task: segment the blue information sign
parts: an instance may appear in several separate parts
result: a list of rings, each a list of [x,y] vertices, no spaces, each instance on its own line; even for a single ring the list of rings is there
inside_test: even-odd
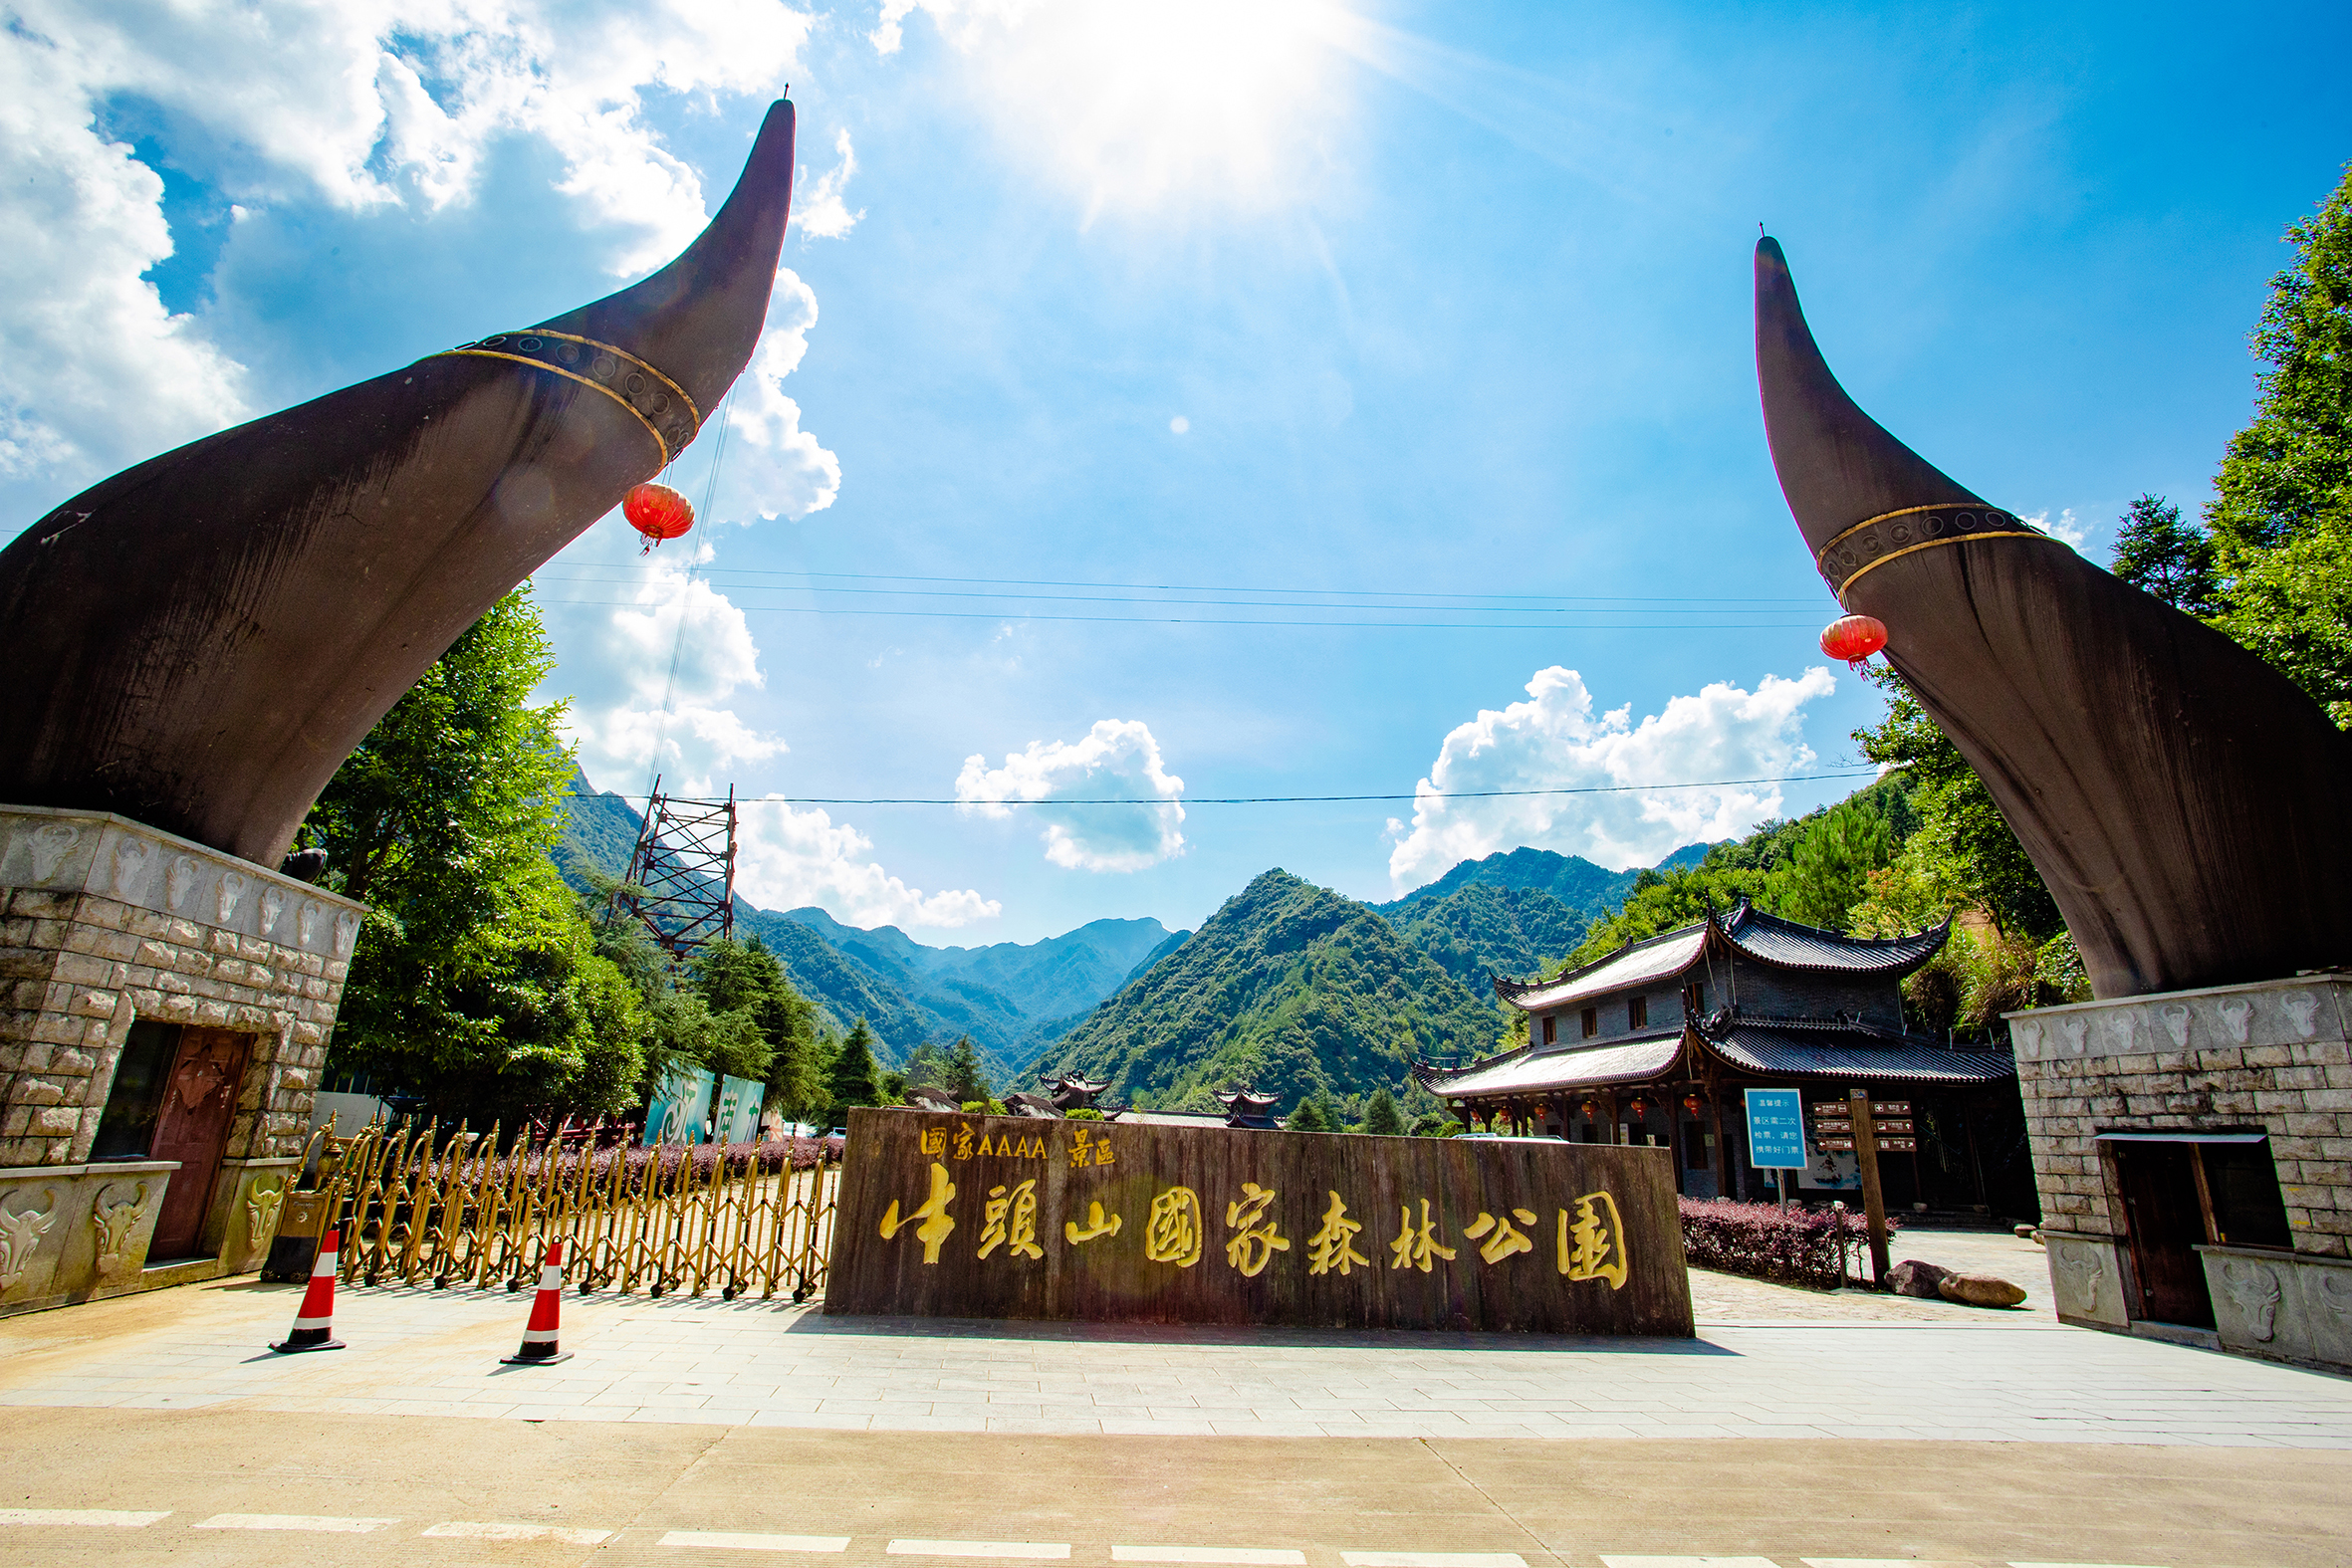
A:
[[[1751,1165],[1764,1169],[1799,1169],[1807,1165],[1799,1090],[1750,1088],[1745,1091]]]

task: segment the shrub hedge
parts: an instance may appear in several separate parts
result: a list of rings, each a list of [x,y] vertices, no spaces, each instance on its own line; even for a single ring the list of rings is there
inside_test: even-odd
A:
[[[1778,1282],[1826,1289],[1838,1287],[1844,1277],[1843,1250],[1867,1243],[1867,1226],[1860,1214],[1794,1209],[1784,1213],[1774,1205],[1685,1198],[1678,1200],[1688,1263]]]

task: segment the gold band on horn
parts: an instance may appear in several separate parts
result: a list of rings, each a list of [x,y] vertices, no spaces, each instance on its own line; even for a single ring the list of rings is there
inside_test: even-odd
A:
[[[537,329],[526,332],[499,334],[432,355],[489,357],[536,367],[600,391],[628,409],[656,441],[666,468],[698,433],[703,418],[692,398],[671,378],[646,361],[614,345],[567,334]]]
[[[1888,561],[1926,549],[2000,536],[2046,540],[2050,537],[2009,513],[1980,505],[1911,506],[1872,517],[1841,532],[1819,549],[1815,562],[1823,578],[1843,605],[1847,591],[1860,577]]]

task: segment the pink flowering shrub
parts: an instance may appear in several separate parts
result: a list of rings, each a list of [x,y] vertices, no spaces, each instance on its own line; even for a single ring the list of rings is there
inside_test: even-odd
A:
[[[1683,1198],[1678,1201],[1688,1263],[1783,1283],[1827,1289],[1836,1288],[1846,1276],[1866,1273],[1866,1267],[1846,1269],[1844,1253],[1867,1244],[1867,1226],[1860,1214],[1794,1209],[1784,1213],[1772,1204]]]

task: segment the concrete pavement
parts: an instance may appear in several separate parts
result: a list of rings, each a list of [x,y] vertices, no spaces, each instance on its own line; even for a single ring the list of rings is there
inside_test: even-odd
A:
[[[1743,1316],[1683,1341],[1423,1333],[1367,1333],[827,1317],[815,1307],[706,1297],[567,1296],[562,1340],[575,1359],[549,1368],[504,1368],[527,1314],[529,1294],[367,1287],[340,1292],[336,1324],[350,1351],[277,1357],[261,1348],[284,1333],[299,1287],[213,1283],[0,1321],[0,1406],[240,1409],[288,1413],[1079,1436],[1620,1438],[1855,1438],[2352,1448],[2352,1381],[2154,1342],[2060,1327],[2043,1316],[1783,1290],[1743,1280],[1743,1310],[1793,1310],[1926,1308],[1935,1318]]]
[[[1711,1558],[1750,1568],[1842,1562],[2150,1564],[2168,1568],[2305,1568],[2341,1564],[2352,1515],[2352,1464],[2330,1453],[1937,1442],[1879,1445],[1824,1440],[1676,1442],[1043,1437],[843,1433],[676,1424],[492,1422],[270,1413],[50,1410],[12,1412],[0,1442],[1,1508],[163,1514],[143,1525],[33,1515],[0,1526],[0,1560],[33,1568],[55,1565],[496,1564],[954,1568],[970,1559],[1091,1568],[1164,1561],[1322,1568],[1666,1568]]]
[[[0,1320],[0,1552],[1,1564],[548,1564],[927,1568],[1058,1563],[1089,1568],[1870,1568],[1894,1562],[2238,1568],[2344,1562],[2352,1500],[2352,1381],[2166,1344],[2062,1328],[2037,1304],[1999,1315],[1940,1303],[1794,1290],[1697,1271],[1698,1340],[1633,1341],[1442,1334],[1366,1334],[835,1318],[774,1302],[567,1296],[561,1366],[504,1369],[529,1309],[528,1293],[357,1288],[339,1295],[342,1353],[273,1357],[301,1291],[232,1280]],[[2012,1237],[1978,1235],[1897,1250],[2032,1281]]]

